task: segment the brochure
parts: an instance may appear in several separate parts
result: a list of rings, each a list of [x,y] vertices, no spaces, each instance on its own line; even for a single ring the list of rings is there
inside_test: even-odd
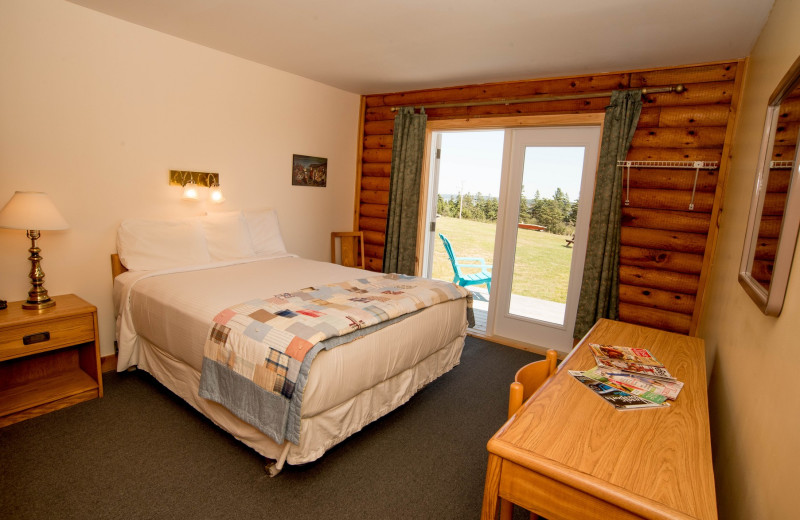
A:
[[[658,404],[664,403],[668,398],[664,395],[654,391],[647,384],[640,381],[638,376],[623,374],[624,377],[613,378],[598,366],[583,372],[584,375],[629,394],[638,396]]]
[[[647,349],[623,347],[590,343],[589,346],[599,367],[614,372],[620,371],[662,380],[676,380],[664,367]]]
[[[667,403],[658,404],[638,396],[627,393],[587,376],[581,371],[574,371],[570,370],[569,373],[576,379],[589,388],[618,410],[626,410],[670,406]]]

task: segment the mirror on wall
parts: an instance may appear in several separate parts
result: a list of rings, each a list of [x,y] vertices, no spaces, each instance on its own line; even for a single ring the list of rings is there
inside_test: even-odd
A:
[[[782,308],[800,225],[800,187],[797,187],[800,163],[798,159],[798,130],[800,126],[800,58],[798,58],[773,93],[768,106],[759,160],[759,165],[751,205],[739,277],[739,281],[761,310],[767,315],[778,316]]]

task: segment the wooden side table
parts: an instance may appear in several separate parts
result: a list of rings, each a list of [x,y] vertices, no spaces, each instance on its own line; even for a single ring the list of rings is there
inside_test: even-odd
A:
[[[72,294],[52,297],[57,302],[54,307],[42,310],[25,310],[21,308],[22,301],[8,303],[8,307],[0,311],[0,427],[34,417],[87,400],[102,397],[103,392],[99,348],[96,307]]]

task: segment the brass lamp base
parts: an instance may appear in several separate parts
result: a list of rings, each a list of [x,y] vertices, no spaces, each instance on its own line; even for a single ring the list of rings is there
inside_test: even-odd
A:
[[[23,309],[32,310],[40,310],[52,307],[56,304],[55,300],[49,298],[45,301],[35,302],[29,300],[23,303],[22,306]]]
[[[31,239],[30,257],[28,258],[31,262],[31,267],[30,276],[32,287],[28,294],[28,300],[22,304],[22,309],[35,310],[41,310],[55,306],[56,302],[50,298],[46,290],[43,285],[44,273],[40,265],[41,257],[39,254],[41,250],[37,245],[36,241],[40,236],[40,230],[27,230],[27,237]]]

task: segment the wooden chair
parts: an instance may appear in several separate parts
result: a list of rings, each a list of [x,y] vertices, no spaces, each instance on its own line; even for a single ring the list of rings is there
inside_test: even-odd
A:
[[[439,235],[443,242],[454,272],[454,278],[453,282],[463,287],[471,285],[480,285],[485,284],[489,293],[491,290],[491,273],[492,265],[487,264],[483,258],[455,257],[452,247],[448,239],[441,233]],[[462,267],[470,268],[480,268],[480,272],[472,274],[464,274],[461,270]],[[462,263],[466,261],[476,263]]]
[[[510,386],[508,415],[509,419],[535,391],[551,376],[555,373],[557,364],[557,351],[550,349],[546,353],[544,360],[533,362],[524,366],[517,371],[514,382]]]
[[[510,386],[509,394],[508,417],[511,418],[527,399],[550,377],[555,373],[557,365],[557,354],[555,350],[549,349],[546,353],[545,359],[540,361],[530,363],[517,370],[514,381]],[[511,520],[513,513],[513,507],[511,502],[501,498],[500,505],[500,520]],[[538,520],[538,515],[530,512],[530,520]]]
[[[359,267],[365,270],[364,243],[364,239],[363,232],[359,231],[353,232],[331,232],[331,263],[336,263],[336,238],[340,238],[341,248],[341,265],[349,267]],[[361,254],[359,263],[359,250]]]

